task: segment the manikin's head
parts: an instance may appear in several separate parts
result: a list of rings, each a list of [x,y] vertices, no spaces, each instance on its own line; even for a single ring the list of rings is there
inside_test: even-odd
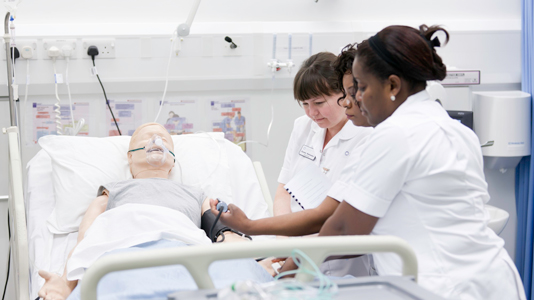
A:
[[[129,152],[132,150],[146,147],[153,141],[153,137],[156,135],[160,137],[166,149],[167,149],[174,153],[174,145],[171,136],[163,126],[157,123],[145,123],[136,129],[131,138],[129,146],[128,160],[133,178],[168,178],[170,172],[174,166],[174,156],[168,153],[156,151],[155,155],[166,155],[161,165],[159,166],[154,166],[147,161],[146,149]]]

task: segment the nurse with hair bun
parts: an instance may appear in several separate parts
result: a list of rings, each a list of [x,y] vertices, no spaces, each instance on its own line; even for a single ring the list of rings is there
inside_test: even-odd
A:
[[[359,45],[352,70],[358,86],[356,97],[363,114],[375,129],[368,142],[363,148],[360,161],[354,165],[353,173],[337,182],[332,189],[341,203],[320,230],[320,236],[343,235],[392,235],[404,239],[414,248],[419,264],[419,284],[431,291],[448,299],[525,299],[524,289],[515,266],[504,248],[504,241],[487,226],[489,215],[485,207],[489,197],[483,170],[483,163],[479,140],[472,130],[450,118],[445,110],[429,96],[425,89],[427,80],[444,80],[447,70],[435,49],[441,44],[434,34],[442,31],[448,40],[449,34],[442,27],[421,25],[419,29],[403,26],[389,26]],[[400,275],[402,264],[398,256],[390,253],[372,253],[378,275]]]

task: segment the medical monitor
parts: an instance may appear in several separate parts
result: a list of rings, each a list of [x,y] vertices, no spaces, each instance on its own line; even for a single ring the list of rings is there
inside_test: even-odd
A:
[[[473,130],[473,112],[471,111],[447,111],[450,117],[456,120]]]

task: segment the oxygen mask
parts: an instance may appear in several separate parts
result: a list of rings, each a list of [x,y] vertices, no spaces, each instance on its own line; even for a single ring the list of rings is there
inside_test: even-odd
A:
[[[169,151],[164,144],[162,139],[159,135],[154,135],[150,140],[145,148],[147,162],[154,167],[158,167],[162,166],[165,162]]]
[[[168,150],[163,142],[162,138],[159,135],[155,134],[149,141],[145,147],[131,150],[128,151],[131,152],[136,151],[144,149],[145,150],[147,163],[155,167],[160,167],[164,165],[166,160],[169,153],[174,157],[174,153]]]

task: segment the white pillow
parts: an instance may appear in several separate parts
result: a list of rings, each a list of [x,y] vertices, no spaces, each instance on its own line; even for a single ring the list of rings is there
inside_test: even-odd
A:
[[[90,203],[95,198],[99,186],[108,183],[132,178],[129,169],[127,158],[128,145],[130,140],[129,136],[99,138],[86,137],[54,136],[50,135],[39,139],[40,146],[45,150],[52,160],[52,170],[53,188],[56,199],[54,210],[47,221],[49,229],[52,233],[59,234],[68,233],[77,231],[82,218]],[[184,184],[194,185],[203,189],[206,195],[213,198],[218,197],[232,203],[232,190],[230,184],[228,158],[226,148],[226,141],[221,133],[208,133],[191,135],[173,136],[177,162],[170,175],[170,179],[182,182],[180,171],[181,166]]]
[[[215,198],[219,198],[223,201],[232,202],[233,197],[230,182],[229,159],[226,145],[231,144],[231,147],[238,147],[226,140],[223,133],[202,133],[198,134],[193,134],[173,136],[176,161],[175,166],[170,174],[169,179],[188,185],[198,187],[202,189],[207,197]]]

